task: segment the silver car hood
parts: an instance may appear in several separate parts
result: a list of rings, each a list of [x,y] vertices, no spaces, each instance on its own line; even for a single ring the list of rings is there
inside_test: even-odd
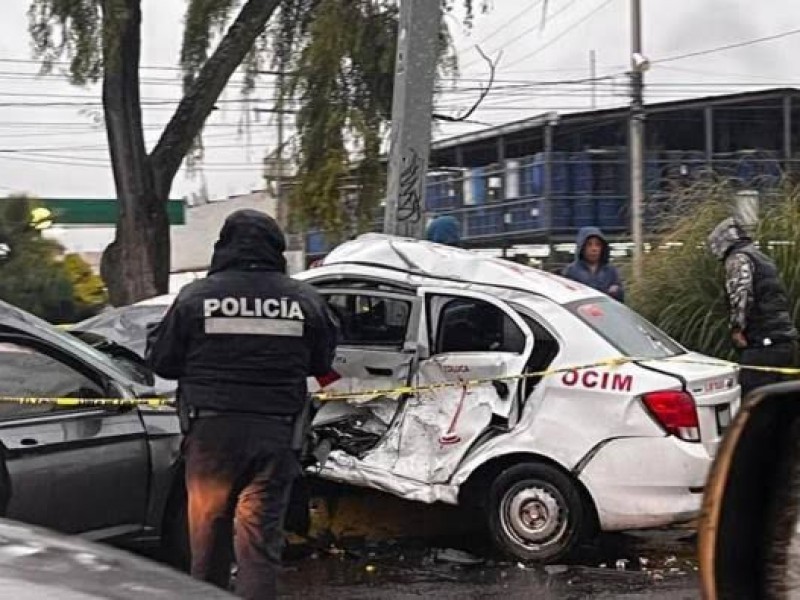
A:
[[[221,599],[233,598],[230,594],[196,581],[183,574],[116,549],[7,520],[0,519],[0,597],[21,600],[51,598],[62,600],[129,600],[145,598],[154,599]]]

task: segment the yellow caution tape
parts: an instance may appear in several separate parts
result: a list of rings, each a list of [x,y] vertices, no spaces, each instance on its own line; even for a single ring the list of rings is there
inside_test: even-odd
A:
[[[554,368],[536,372],[527,372],[519,375],[501,376],[489,378],[452,381],[416,386],[403,386],[387,389],[376,389],[357,392],[318,392],[311,395],[314,399],[324,402],[338,400],[351,400],[361,398],[372,398],[380,396],[390,396],[434,391],[442,389],[472,387],[491,384],[495,382],[517,381],[538,378],[587,369],[605,367],[615,367],[642,360],[629,357],[618,357],[584,365]]]
[[[111,406],[115,407],[134,406],[145,406],[154,408],[175,405],[175,400],[171,398],[160,398],[154,397],[144,398],[85,398],[63,397],[26,397],[0,396],[0,403],[8,403],[28,405],[32,405],[53,404],[59,406],[67,406],[71,407],[82,406]]]
[[[714,359],[683,359],[677,356],[666,359],[619,357],[582,365],[554,368],[515,375],[442,382],[416,386],[408,385],[391,388],[367,390],[355,392],[318,392],[311,394],[312,398],[321,402],[344,400],[370,399],[382,396],[394,396],[435,391],[443,389],[473,387],[492,384],[498,382],[519,381],[596,368],[613,368],[632,363],[652,362],[661,362],[731,367],[736,369],[778,374],[791,377],[800,377],[800,368],[743,365],[729,361]],[[72,407],[83,406],[109,406],[113,407],[140,406],[155,408],[175,406],[175,398],[148,397],[140,398],[83,398],[61,397],[24,397],[0,396],[0,404],[5,403],[37,405],[49,404]]]

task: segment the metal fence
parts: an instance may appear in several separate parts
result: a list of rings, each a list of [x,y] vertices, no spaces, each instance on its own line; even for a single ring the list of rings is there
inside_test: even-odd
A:
[[[629,170],[627,154],[624,149],[599,149],[572,153],[554,152],[548,157],[543,153],[476,168],[439,170],[428,173],[426,200],[426,216],[451,215],[460,222],[463,240],[467,243],[537,242],[549,236],[574,234],[582,226],[598,226],[608,232],[623,235],[629,228]],[[686,151],[649,152],[646,158],[645,177],[646,199],[644,210],[645,228],[655,231],[674,207],[674,200],[680,191],[699,184],[725,181],[733,190],[752,190],[766,197],[780,186],[785,177],[793,172],[800,161],[781,161],[773,151],[748,150],[727,154],[717,154],[710,158],[702,152]],[[324,232],[314,231],[307,234],[307,252],[311,255],[324,254],[331,247]],[[376,213],[373,230],[382,231],[382,215]]]

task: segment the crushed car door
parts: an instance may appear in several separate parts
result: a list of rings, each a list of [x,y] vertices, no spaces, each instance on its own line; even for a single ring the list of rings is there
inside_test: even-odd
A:
[[[518,377],[524,373],[534,345],[533,335],[528,325],[508,304],[489,294],[443,288],[423,288],[418,291],[424,306],[419,338],[420,358],[416,381],[422,389],[413,402],[408,403],[402,417],[400,455],[394,469],[395,474],[430,483],[447,482],[464,456],[491,427],[501,431],[513,427],[519,418],[518,396],[526,388]]]
[[[149,455],[145,430],[137,409],[133,407],[60,406],[52,404],[20,404],[4,402],[0,404],[0,440],[11,483],[11,496],[5,516],[69,533],[94,533],[96,537],[111,537],[139,530],[144,520],[148,491]],[[0,339],[0,395],[7,397],[49,398],[56,397],[84,398],[117,396],[112,383],[71,355],[27,335],[1,334]]]
[[[416,353],[419,312],[419,300],[414,296],[368,289],[327,289],[319,290],[340,323],[340,342],[337,348],[333,374],[322,382],[326,392],[343,393],[355,393],[377,390],[391,390],[408,384]],[[316,416],[314,423],[315,428],[351,417],[373,421],[366,426],[378,439],[386,429],[395,415],[398,405],[397,394],[389,394],[384,398],[359,407],[368,398],[360,398],[361,402],[350,403],[340,402],[325,403]]]

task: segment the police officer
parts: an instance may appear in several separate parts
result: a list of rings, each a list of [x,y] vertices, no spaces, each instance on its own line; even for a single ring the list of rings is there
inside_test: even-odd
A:
[[[276,568],[284,545],[282,526],[292,482],[299,473],[296,454],[292,447],[293,428],[307,401],[306,377],[327,375],[331,369],[336,343],[336,327],[322,299],[311,287],[286,276],[285,237],[273,218],[255,210],[240,210],[227,217],[216,245],[208,276],[183,288],[159,327],[152,332],[148,360],[158,376],[179,380],[179,406],[185,435],[183,449],[186,472],[192,576],[227,589],[229,583],[233,548],[238,567],[235,590],[242,598],[263,600],[276,597]]]

